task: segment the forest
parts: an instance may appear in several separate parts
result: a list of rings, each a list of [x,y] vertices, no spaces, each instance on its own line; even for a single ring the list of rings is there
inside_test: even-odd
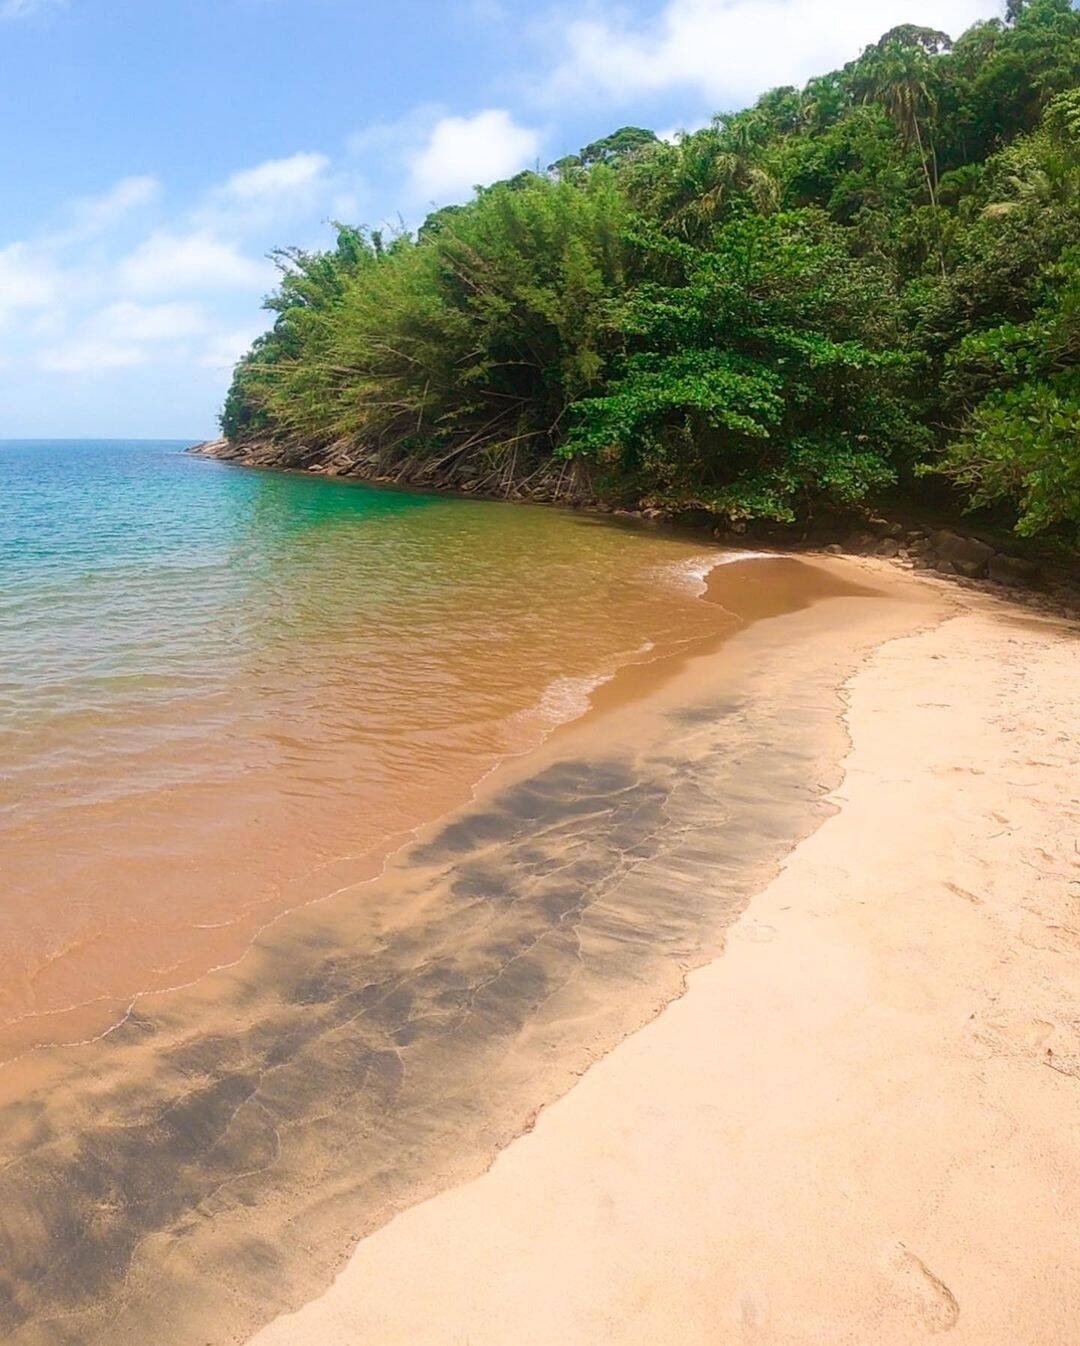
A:
[[[373,476],[544,499],[580,497],[667,511],[706,511],[720,521],[788,523],[854,512],[896,498],[933,502],[1069,549],[1080,541],[1080,17],[1068,0],[1011,0],[1005,19],[980,23],[956,38],[920,26],[897,26],[841,70],[766,93],[755,105],[669,143],[629,125],[549,166],[476,191],[471,201],[436,211],[412,234],[338,226],[334,249],[279,251],[280,287],[266,302],[273,324],[238,365],[222,414],[222,432],[237,446],[259,446],[285,465],[312,466],[330,458]]]

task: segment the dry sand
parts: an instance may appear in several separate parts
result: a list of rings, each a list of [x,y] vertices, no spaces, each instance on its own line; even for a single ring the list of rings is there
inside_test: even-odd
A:
[[[729,931],[724,955],[690,976],[686,994],[598,1063],[482,1176],[405,1212],[363,1242],[324,1296],[259,1332],[252,1346],[716,1346],[725,1343],[906,1346],[938,1334],[972,1346],[1074,1346],[1080,1339],[1080,794],[1077,629],[988,597],[968,596],[945,622],[880,646],[847,684],[848,757],[833,816],[792,852],[782,870]]]

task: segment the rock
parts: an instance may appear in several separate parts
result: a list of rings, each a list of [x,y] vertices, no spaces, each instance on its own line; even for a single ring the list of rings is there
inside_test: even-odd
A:
[[[832,555],[840,555],[844,554],[844,549],[840,544],[835,543],[827,545],[824,549],[825,552]]]
[[[1030,586],[1038,582],[1040,575],[1040,569],[1037,563],[1021,558],[998,554],[991,557],[987,566],[988,577],[995,582],[1008,585]]]
[[[938,572],[944,574],[953,574],[957,573],[956,568],[953,562],[947,559],[938,558],[932,562],[932,568]]]
[[[991,547],[975,538],[962,536],[947,530],[941,530],[934,534],[932,540],[935,554],[939,560],[951,562],[956,571],[969,577],[976,578],[986,573],[987,564],[994,553]]]
[[[871,532],[857,531],[848,538],[843,546],[847,552],[864,553],[870,550],[877,540]]]
[[[894,523],[880,517],[872,517],[866,521],[866,528],[878,538],[895,538],[901,536],[904,528],[898,523]]]
[[[900,551],[899,544],[894,537],[890,536],[881,541],[875,549],[875,555],[880,557],[889,558],[894,558],[898,556]]]

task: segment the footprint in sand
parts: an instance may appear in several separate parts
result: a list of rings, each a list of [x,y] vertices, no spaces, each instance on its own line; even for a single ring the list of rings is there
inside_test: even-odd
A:
[[[959,1305],[954,1295],[943,1281],[932,1272],[920,1258],[900,1243],[891,1257],[891,1267],[904,1300],[917,1321],[927,1333],[935,1334],[952,1330],[959,1316]]]
[[[977,1024],[974,1030],[976,1036],[998,1055],[1026,1055],[1037,1050],[1044,1045],[1054,1032],[1054,1024],[1048,1021],[1032,1017],[1021,1011],[1008,1011],[996,1015]]]
[[[956,895],[961,897],[975,905],[982,905],[983,899],[974,893],[958,884],[950,881],[944,881],[944,887]]]

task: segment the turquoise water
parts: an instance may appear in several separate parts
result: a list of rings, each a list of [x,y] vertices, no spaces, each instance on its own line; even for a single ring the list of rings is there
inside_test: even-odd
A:
[[[20,1041],[44,1030],[62,1036],[81,1015],[107,1019],[134,990],[191,977],[237,952],[265,921],[371,865],[410,830],[466,797],[474,782],[505,753],[524,749],[584,706],[589,688],[650,642],[700,631],[717,617],[694,599],[695,542],[617,528],[570,512],[377,489],[315,477],[261,473],[190,457],[177,442],[18,442],[0,444],[0,826],[4,833],[4,887],[0,895],[0,1018]]]

